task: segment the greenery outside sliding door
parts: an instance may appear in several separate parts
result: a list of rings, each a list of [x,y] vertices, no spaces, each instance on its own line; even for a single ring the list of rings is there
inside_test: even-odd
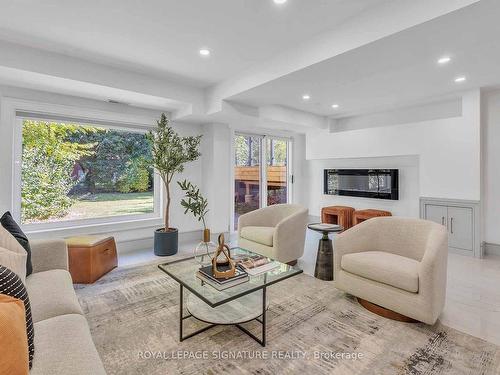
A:
[[[243,214],[257,209],[261,207],[261,175],[262,177],[261,164],[262,157],[261,152],[261,145],[262,137],[249,135],[241,135],[237,134],[234,139],[234,154],[235,162],[234,173],[234,228],[237,229],[238,218]]]
[[[239,216],[259,208],[275,204],[288,203],[290,194],[289,184],[290,174],[289,165],[290,143],[288,139],[266,136],[260,136],[241,134],[236,134],[234,138],[234,160],[235,164],[234,175],[234,227],[236,231]]]
[[[288,147],[289,141],[283,139],[268,137],[264,139],[266,146],[266,182],[267,192],[266,196],[267,202],[267,206],[278,204],[288,203],[288,197],[289,193],[288,184],[288,177],[289,173],[288,168]]]

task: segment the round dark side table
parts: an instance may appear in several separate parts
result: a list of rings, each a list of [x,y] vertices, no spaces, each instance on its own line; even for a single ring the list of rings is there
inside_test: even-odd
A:
[[[333,267],[334,269],[333,248],[332,241],[329,237],[329,233],[338,233],[344,230],[342,226],[331,224],[313,223],[308,225],[309,229],[322,233],[323,237],[319,241],[315,270],[314,276],[319,279],[330,281],[334,279],[334,274]]]

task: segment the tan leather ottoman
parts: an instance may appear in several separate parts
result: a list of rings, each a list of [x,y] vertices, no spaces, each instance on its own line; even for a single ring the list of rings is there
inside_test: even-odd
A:
[[[321,217],[322,223],[336,224],[342,226],[345,231],[351,227],[352,227],[352,216],[355,210],[354,208],[346,206],[331,206],[327,207],[323,207],[321,211]]]
[[[387,216],[392,216],[392,213],[388,211],[373,209],[366,209],[364,210],[358,210],[354,211],[353,216],[353,225],[356,225],[364,221],[374,217]]]
[[[80,283],[89,284],[94,282],[117,266],[117,254],[115,241],[113,237],[107,236],[78,236],[65,239],[68,247],[69,265],[69,269],[74,283]]]

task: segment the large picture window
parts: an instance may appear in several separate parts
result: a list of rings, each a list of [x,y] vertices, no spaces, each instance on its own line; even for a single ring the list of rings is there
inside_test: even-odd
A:
[[[120,217],[134,215],[146,215],[155,213],[155,179],[151,163],[151,149],[144,132],[132,130],[69,122],[31,119],[20,119],[22,128],[22,143],[20,177],[21,181],[20,217],[23,224],[45,223]]]

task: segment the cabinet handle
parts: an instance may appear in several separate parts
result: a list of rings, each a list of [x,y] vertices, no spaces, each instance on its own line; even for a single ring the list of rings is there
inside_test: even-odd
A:
[[[453,216],[450,221],[450,226],[451,234],[453,234]]]
[[[445,223],[445,218],[443,215],[442,220],[442,224],[444,227]]]

